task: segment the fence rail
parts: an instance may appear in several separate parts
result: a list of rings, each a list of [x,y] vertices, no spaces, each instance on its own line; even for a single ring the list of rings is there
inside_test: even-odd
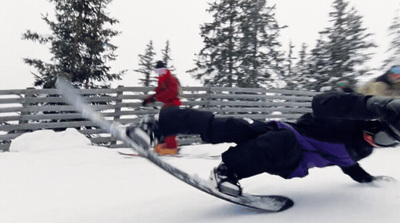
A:
[[[90,121],[83,119],[70,105],[66,104],[56,89],[37,89],[30,88],[19,90],[0,90],[0,150],[7,151],[12,140],[24,133],[42,129],[51,129],[57,131],[61,131],[67,128],[75,128],[88,137],[94,143],[111,147],[120,147],[125,146],[117,141]],[[213,112],[217,116],[224,117],[249,118],[259,120],[269,120],[276,119],[290,121],[294,120],[303,114],[311,111],[311,100],[316,93],[312,92],[253,88],[198,87],[183,87],[181,98],[184,106]],[[146,114],[156,115],[163,104],[157,102],[151,107],[142,107],[140,102],[149,94],[154,93],[153,88],[145,87],[128,87],[120,86],[112,89],[86,89],[80,90],[81,95],[108,119],[118,121],[124,124],[137,123],[142,116]],[[180,144],[188,144],[200,141],[198,137],[190,137],[182,135],[179,139]]]

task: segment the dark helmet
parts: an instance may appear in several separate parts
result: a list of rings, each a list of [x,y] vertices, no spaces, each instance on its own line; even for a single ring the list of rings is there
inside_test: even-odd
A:
[[[157,69],[164,68],[165,68],[165,65],[163,61],[157,61],[156,64],[155,68]]]

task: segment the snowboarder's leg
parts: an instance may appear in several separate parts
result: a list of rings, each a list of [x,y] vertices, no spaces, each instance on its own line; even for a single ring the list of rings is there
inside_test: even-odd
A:
[[[237,146],[230,147],[227,151],[222,154],[222,160],[230,171],[236,175],[238,179],[246,178],[249,177],[266,172],[270,174],[277,175],[286,178],[298,167],[302,159],[302,150],[293,132],[288,129],[279,129],[277,128],[259,136],[258,137],[236,145]]]
[[[331,92],[327,93],[319,94],[313,97],[312,103],[313,115],[318,118],[348,119],[367,120],[376,118],[376,114],[374,114],[371,110],[367,108],[367,100],[371,97],[358,94],[352,94],[340,92]]]
[[[312,107],[314,116],[321,118],[355,119],[359,120],[378,119],[387,119],[390,117],[399,116],[400,112],[400,98],[386,97],[374,96],[358,94],[353,94],[338,92],[332,92],[328,93],[325,93],[314,96],[312,103]]]
[[[243,119],[227,118],[217,118],[210,112],[202,111],[191,109],[182,109],[175,107],[169,107],[161,110],[159,118],[159,127],[163,135],[168,136],[168,135],[185,134],[199,134],[203,141],[210,143],[233,142],[238,143],[246,141],[268,131],[271,129],[270,124],[258,121],[254,121],[251,123]]]
[[[127,127],[126,130],[126,135],[143,146],[143,148],[153,147],[157,145],[158,143],[162,143],[164,141],[164,137],[159,129],[157,121],[153,117],[146,115],[140,121],[138,125],[132,125]],[[147,136],[143,136],[143,134],[145,135]]]
[[[270,174],[278,175],[284,178],[288,178],[291,173],[297,168],[301,161],[302,157],[301,147],[292,131],[288,129],[280,129],[276,126],[274,129],[247,141],[238,144],[222,154],[222,163],[211,171],[210,179],[216,183],[216,187],[222,192],[234,196],[238,196],[243,192],[238,181],[241,179],[249,177],[266,172]]]
[[[176,136],[166,136],[164,139],[164,143],[160,143],[154,148],[154,152],[155,152],[161,155],[170,155],[177,154],[178,152],[178,143],[176,139]]]
[[[359,94],[352,94],[337,92],[331,92],[317,95],[313,98],[312,105],[313,111],[313,115],[318,118],[333,119],[342,119],[365,120],[377,119],[390,128],[390,134],[399,140],[400,138],[400,98],[373,96],[367,96]]]

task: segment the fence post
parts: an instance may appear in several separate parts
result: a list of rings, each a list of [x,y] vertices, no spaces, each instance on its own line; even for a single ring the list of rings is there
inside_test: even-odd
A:
[[[26,88],[24,96],[24,100],[25,99],[22,105],[22,108],[20,116],[21,116],[21,120],[19,122],[18,126],[20,126],[23,124],[27,124],[28,122],[28,120],[24,120],[24,116],[27,115],[31,114],[30,113],[28,109],[31,103],[29,98],[33,96],[32,90],[36,89],[32,87],[28,87],[30,88]],[[21,129],[16,130],[17,133],[23,133],[27,131],[28,130]]]
[[[208,85],[206,94],[207,94],[205,107],[208,111],[210,109],[211,95],[211,85]]]
[[[120,120],[121,105],[122,101],[123,89],[124,86],[123,85],[119,85],[116,90],[117,90],[116,95],[116,101],[113,119],[115,120],[113,121],[118,121],[119,118]],[[111,138],[110,147],[113,147],[117,142],[116,137],[115,139],[112,135]]]

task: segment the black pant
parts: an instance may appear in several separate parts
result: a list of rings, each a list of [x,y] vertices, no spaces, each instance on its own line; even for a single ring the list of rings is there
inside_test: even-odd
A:
[[[230,147],[227,151],[222,154],[222,160],[230,170],[236,173],[239,179],[248,177],[265,172],[281,176],[285,178],[297,167],[301,159],[301,149],[292,131],[285,129],[278,129],[274,122],[267,123],[258,121],[250,123],[242,119],[228,118],[215,118],[213,113],[190,109],[181,109],[172,107],[161,110],[160,114],[159,123],[160,129],[164,135],[189,134],[199,134],[204,142],[215,143],[229,142],[236,143],[236,146]]]
[[[367,96],[359,94],[352,94],[340,92],[331,92],[329,93],[319,94],[314,97],[312,103],[313,115],[318,118],[348,119],[355,120],[369,120],[377,118],[376,114],[373,113],[367,108],[366,103],[371,96]]]
[[[163,135],[190,134],[199,134],[204,142],[213,143],[232,142],[237,144],[222,154],[222,159],[229,169],[236,173],[239,178],[244,178],[265,172],[286,178],[299,164],[302,158],[302,149],[292,131],[288,129],[279,129],[274,122],[266,122],[255,121],[251,124],[243,119],[227,118],[216,118],[212,113],[190,109],[181,109],[175,107],[163,109],[160,113],[159,125]],[[335,92],[315,96],[312,103],[314,114],[307,114],[300,119],[298,123],[293,125],[299,132],[313,138],[323,141],[345,143],[349,151],[355,158],[362,157],[358,153],[365,148],[370,151],[370,146],[362,140],[363,120],[375,118],[373,114],[366,108],[366,100],[370,97],[361,95]]]

